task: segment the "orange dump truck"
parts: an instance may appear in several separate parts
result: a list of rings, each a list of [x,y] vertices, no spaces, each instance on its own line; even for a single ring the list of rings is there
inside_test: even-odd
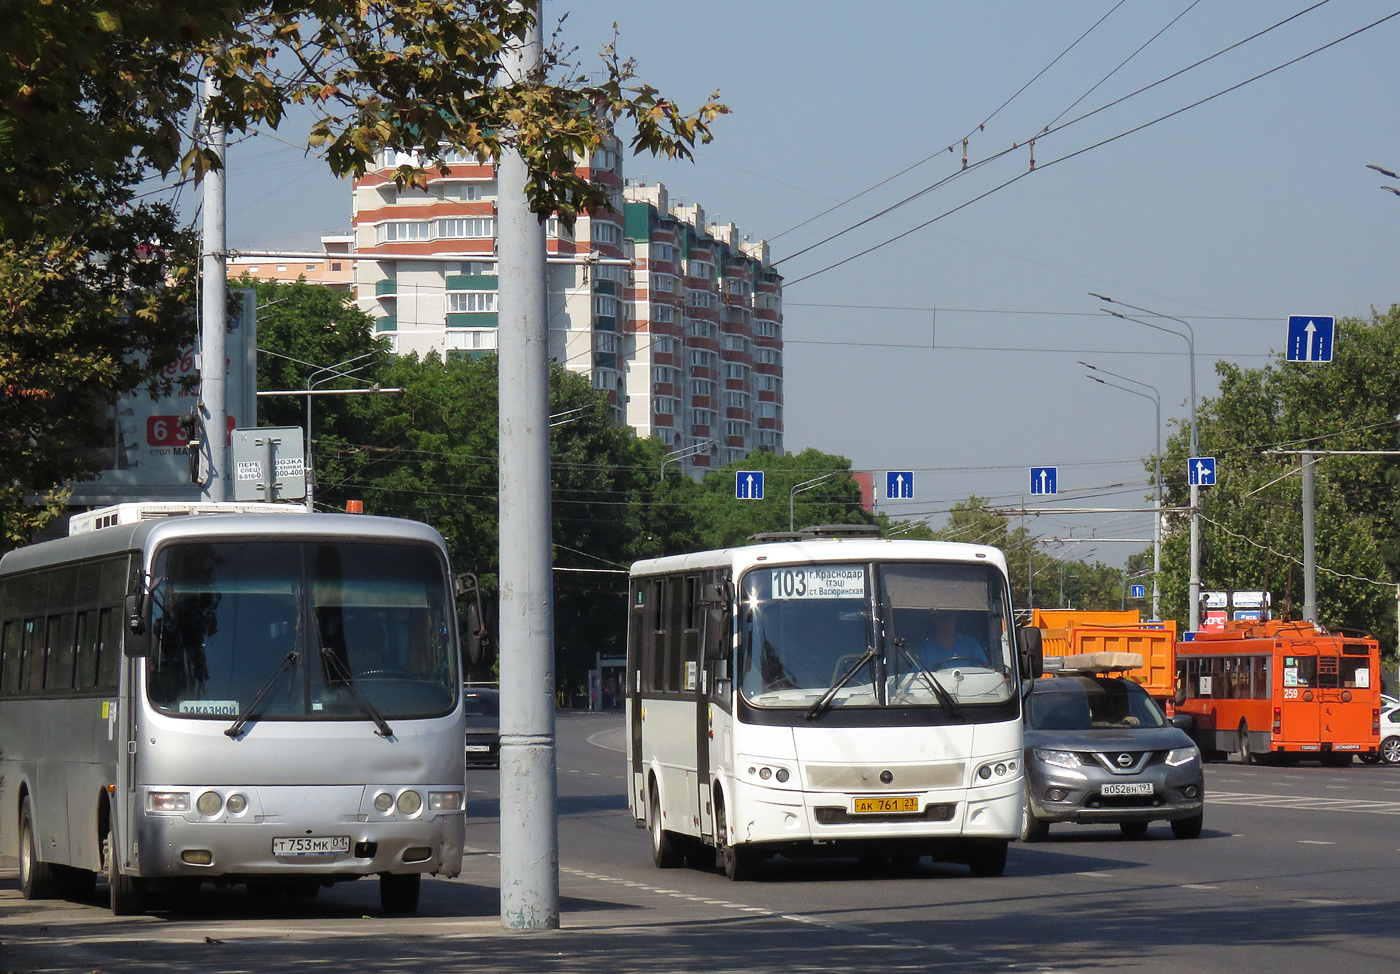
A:
[[[1172,621],[1142,623],[1138,611],[1101,611],[1034,609],[1032,625],[1042,630],[1043,654],[1047,657],[1106,652],[1131,653],[1142,656],[1143,666],[1124,672],[1124,676],[1141,684],[1151,696],[1165,704],[1174,701],[1176,690],[1175,646],[1177,637],[1176,623]]]

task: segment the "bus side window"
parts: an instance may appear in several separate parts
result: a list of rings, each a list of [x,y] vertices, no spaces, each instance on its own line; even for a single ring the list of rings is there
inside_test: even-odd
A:
[[[3,629],[0,633],[0,692],[11,693],[18,691],[21,657],[23,624],[21,620],[13,619],[4,622]]]
[[[47,634],[49,659],[45,677],[45,690],[72,690],[74,682],[76,614],[69,612],[48,617]]]
[[[682,594],[684,579],[680,577],[671,577],[665,580],[665,597],[662,609],[666,651],[666,676],[664,690],[670,693],[680,693],[684,687]]]
[[[97,686],[101,688],[115,688],[118,683],[118,666],[121,656],[121,627],[122,609],[118,607],[102,608],[99,612],[98,626],[99,630]]]
[[[75,650],[75,687],[82,689],[90,689],[97,686],[97,641],[96,612],[92,610],[80,612],[76,617]]]
[[[1266,657],[1254,657],[1252,661],[1253,676],[1252,681],[1252,699],[1269,699],[1271,695],[1271,689],[1269,685],[1267,661]]]

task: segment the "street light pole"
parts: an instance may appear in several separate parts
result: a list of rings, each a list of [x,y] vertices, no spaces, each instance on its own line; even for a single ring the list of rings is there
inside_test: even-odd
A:
[[[801,492],[812,489],[831,478],[834,474],[827,474],[820,477],[809,480],[796,485],[790,491],[790,532],[795,531],[794,508],[795,493]]]
[[[376,354],[370,351],[334,365],[319,368],[308,375],[306,390],[306,442],[305,447],[306,469],[306,490],[305,505],[308,513],[314,512],[313,499],[313,486],[316,469],[312,455],[312,390],[317,383],[346,375],[347,373],[339,371],[342,367]],[[324,373],[333,373],[322,379],[316,379]]]
[[[1094,371],[1152,390],[1153,396],[1091,376],[1086,377],[1097,382],[1152,401],[1156,412],[1155,433],[1156,437],[1154,459],[1155,505],[1153,545],[1154,551],[1152,613],[1152,619],[1160,619],[1160,590],[1162,530],[1161,511],[1163,499],[1163,485],[1161,473],[1161,407],[1159,390],[1149,384],[1099,368],[1083,361],[1078,362],[1082,365]]]
[[[660,479],[664,480],[664,471],[667,464],[687,458],[701,452],[715,441],[711,438],[707,438],[689,446],[665,454],[661,460],[659,473]]]
[[[1190,397],[1190,456],[1199,456],[1194,330],[1189,322],[1179,318],[1133,305],[1093,292],[1088,292],[1091,297],[1132,309],[1141,313],[1178,322],[1186,328],[1186,334],[1161,325],[1125,315],[1107,308],[1103,309],[1108,314],[1174,335],[1187,342],[1189,357]],[[1189,492],[1190,516],[1189,524],[1190,546],[1190,566],[1188,607],[1190,631],[1198,631],[1200,624],[1200,530],[1199,485],[1190,481]]]

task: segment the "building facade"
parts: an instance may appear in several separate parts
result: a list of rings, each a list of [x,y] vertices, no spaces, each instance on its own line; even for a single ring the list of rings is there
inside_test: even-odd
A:
[[[594,154],[578,171],[609,191],[611,207],[579,216],[571,233],[553,217],[547,222],[550,356],[609,395],[615,421],[632,426],[640,436],[658,436],[670,449],[667,462],[692,475],[742,459],[755,449],[782,451],[782,316],[780,275],[769,265],[766,241],[741,241],[734,225],[706,225],[701,206],[670,206],[665,186],[624,185],[617,143]],[[424,188],[397,187],[393,170],[412,159],[386,151],[373,171],[355,181],[353,215],[356,293],[359,306],[376,320],[376,330],[400,354],[480,357],[497,349],[498,299],[495,244],[497,189],[494,167],[471,158],[449,159],[450,175],[431,177]]]

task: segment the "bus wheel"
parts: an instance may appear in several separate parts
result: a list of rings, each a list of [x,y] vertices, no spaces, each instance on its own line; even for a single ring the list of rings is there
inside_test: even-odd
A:
[[[117,864],[116,847],[113,834],[109,828],[103,844],[103,856],[109,884],[110,908],[114,916],[142,915],[146,908],[145,885],[142,879],[121,874]]]
[[[20,876],[23,897],[28,900],[51,899],[59,895],[58,878],[53,866],[38,859],[29,800],[27,796],[21,804],[19,827]]]
[[[403,874],[381,873],[380,878],[380,888],[381,910],[388,915],[411,915],[417,911],[419,900],[421,881],[421,874]]]
[[[1001,877],[1005,870],[1009,841],[1003,840],[977,840],[967,858],[967,863],[974,877]]]
[[[653,778],[648,791],[648,824],[652,842],[653,859],[656,866],[665,869],[681,867],[684,861],[684,856],[674,835],[663,828],[658,794]]]
[[[1170,825],[1174,836],[1179,839],[1196,839],[1201,835],[1203,824],[1203,812],[1188,818],[1171,820]]]
[[[1238,750],[1241,759],[1241,763],[1246,765],[1258,763],[1257,758],[1253,751],[1247,724],[1242,722],[1239,729]]]

